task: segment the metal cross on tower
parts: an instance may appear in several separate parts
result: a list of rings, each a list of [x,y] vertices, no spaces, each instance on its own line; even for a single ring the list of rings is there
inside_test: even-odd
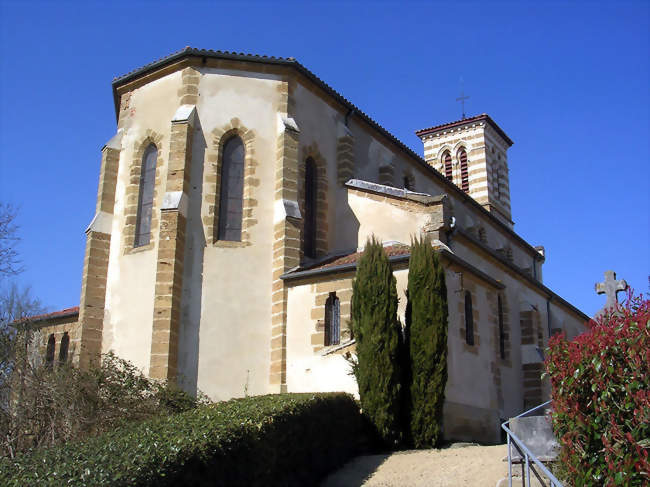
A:
[[[616,280],[616,273],[610,270],[605,272],[605,282],[595,284],[595,289],[598,294],[606,294],[607,298],[603,311],[610,310],[613,308],[616,309],[618,304],[617,293],[626,290],[628,286],[625,280]]]
[[[464,103],[465,105],[465,100],[469,99],[470,97],[464,95],[464,83],[462,77],[460,81],[461,83],[461,96],[457,98],[456,97],[456,101],[460,101],[462,105],[462,119],[466,118],[465,108]]]

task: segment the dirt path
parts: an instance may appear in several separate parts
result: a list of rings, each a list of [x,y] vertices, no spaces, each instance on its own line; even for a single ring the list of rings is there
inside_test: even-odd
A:
[[[358,457],[330,476],[321,485],[321,487],[451,487],[478,486],[495,487],[499,481],[507,476],[507,463],[502,460],[507,454],[507,445],[487,446],[468,446],[453,445],[449,448],[400,452],[389,455],[375,455]]]

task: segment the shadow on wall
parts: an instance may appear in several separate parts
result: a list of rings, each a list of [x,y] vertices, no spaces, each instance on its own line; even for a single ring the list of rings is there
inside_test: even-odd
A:
[[[336,220],[333,225],[335,234],[334,239],[336,246],[331,253],[346,252],[357,249],[359,245],[359,235],[360,223],[349,203],[347,192],[347,187],[343,186],[344,188],[337,190],[341,192],[337,195],[339,200],[337,204]]]
[[[345,464],[342,468],[330,475],[321,483],[321,487],[338,487],[342,486],[353,487],[361,487],[377,470],[386,460],[390,456],[390,452],[385,454],[360,456]]]
[[[187,215],[186,238],[184,254],[184,265],[181,308],[181,314],[179,334],[178,383],[181,388],[192,395],[197,394],[200,324],[203,282],[203,259],[206,240],[201,215],[201,210],[203,195],[203,179],[205,151],[207,146],[200,123],[197,116],[193,138],[188,211]]]

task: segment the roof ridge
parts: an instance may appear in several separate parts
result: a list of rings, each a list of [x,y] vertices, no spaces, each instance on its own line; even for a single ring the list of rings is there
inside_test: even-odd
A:
[[[435,132],[439,132],[445,129],[461,126],[482,120],[484,120],[491,125],[504,140],[505,140],[511,147],[514,143],[492,118],[486,112],[467,118],[465,118],[418,130],[414,133],[419,137]]]

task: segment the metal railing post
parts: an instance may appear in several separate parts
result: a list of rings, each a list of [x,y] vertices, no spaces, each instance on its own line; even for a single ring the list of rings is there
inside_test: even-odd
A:
[[[508,487],[512,487],[512,467],[511,448],[511,440],[510,435],[507,434],[508,457]]]
[[[512,432],[509,427],[511,419],[501,425],[502,429],[506,432],[507,436],[508,456],[508,469],[509,487],[512,487],[512,446],[516,447],[520,457],[522,472],[522,481],[523,487],[531,487],[530,478],[530,470],[532,469],[534,474],[543,486],[545,483],[540,474],[541,471],[550,481],[550,485],[556,487],[564,487],[550,471],[526,446],[517,435]],[[543,408],[552,402],[548,401],[540,405],[526,411],[515,417],[518,418],[524,417],[537,410]],[[533,465],[530,462],[532,459]]]

